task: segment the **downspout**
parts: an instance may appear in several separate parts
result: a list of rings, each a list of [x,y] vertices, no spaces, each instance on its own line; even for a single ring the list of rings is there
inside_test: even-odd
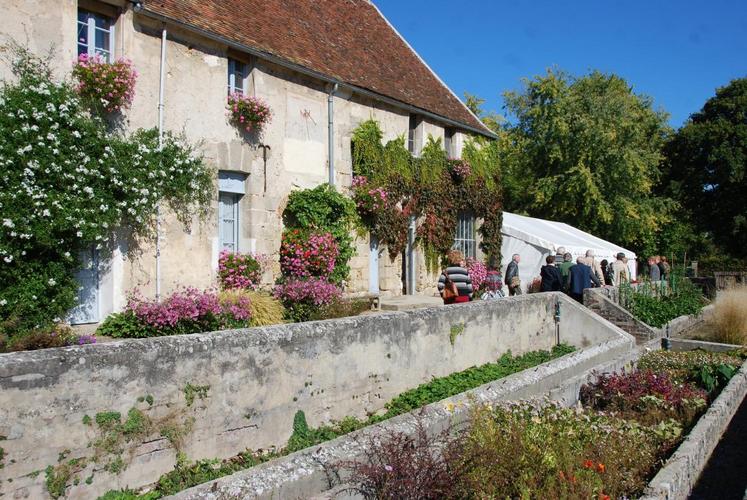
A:
[[[159,83],[158,122],[158,144],[159,154],[162,150],[163,146],[164,110],[164,100],[166,61],[166,53],[167,31],[164,26],[162,29],[161,44],[161,61]],[[156,253],[155,257],[156,271],[156,300],[160,302],[161,292],[161,264],[160,260],[161,246],[161,222],[160,199],[156,206]]]
[[[334,94],[337,92],[339,84],[338,83],[334,83],[328,95],[328,143],[329,185],[335,186],[334,148]]]

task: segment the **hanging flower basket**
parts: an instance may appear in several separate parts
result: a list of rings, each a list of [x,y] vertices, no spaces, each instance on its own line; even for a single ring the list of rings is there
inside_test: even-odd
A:
[[[449,160],[448,168],[452,176],[456,180],[464,180],[469,177],[472,171],[471,165],[467,161],[460,159],[455,159],[453,160]]]
[[[80,96],[88,99],[108,113],[114,113],[130,107],[134,94],[135,85],[138,74],[133,68],[131,61],[121,58],[111,64],[99,55],[91,56],[82,53],[75,62],[72,74],[78,83],[76,89]]]
[[[261,132],[264,126],[271,120],[272,112],[268,105],[263,99],[253,96],[246,96],[236,93],[229,94],[227,107],[229,112],[230,120],[234,125],[248,132]]]

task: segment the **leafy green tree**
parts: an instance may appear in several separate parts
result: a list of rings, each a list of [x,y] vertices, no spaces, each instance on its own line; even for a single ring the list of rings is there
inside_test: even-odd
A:
[[[715,243],[735,256],[747,257],[747,178],[745,174],[747,167],[747,78],[740,78],[716,91],[716,95],[708,100],[700,111],[694,114],[690,118],[665,147],[666,163],[665,177],[669,191],[686,209],[699,229],[711,235]]]
[[[637,251],[655,251],[656,234],[670,222],[677,203],[658,194],[654,189],[660,177],[661,148],[670,131],[663,111],[655,110],[649,97],[635,94],[628,83],[618,76],[595,71],[578,79],[561,71],[549,70],[546,75],[527,80],[522,91],[505,93],[506,107],[516,121],[508,126],[503,148],[504,203],[507,210],[565,222]]]

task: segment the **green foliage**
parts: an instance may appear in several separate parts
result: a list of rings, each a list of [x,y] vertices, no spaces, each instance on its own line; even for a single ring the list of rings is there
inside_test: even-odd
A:
[[[652,101],[649,97],[634,94],[629,84],[620,77],[595,71],[581,77],[574,78],[560,71],[549,70],[546,75],[527,80],[521,92],[505,93],[506,108],[515,116],[515,124],[506,128],[504,173],[507,210],[542,217],[552,214],[557,219],[634,250],[653,252],[652,246],[659,231],[673,220],[677,205],[673,200],[658,195],[654,189],[660,176],[661,148],[669,132],[666,113],[654,110]]]
[[[747,163],[747,78],[739,78],[716,90],[716,95],[708,100],[700,111],[692,115],[666,146],[664,152],[666,157],[664,182],[672,196],[681,202],[686,211],[683,216],[694,221],[700,231],[709,233],[717,244],[733,255],[739,257],[747,257],[747,200],[744,195],[747,185],[747,176],[745,170]]]
[[[383,135],[376,120],[369,120],[360,124],[353,134],[353,195],[362,224],[382,245],[386,245],[391,259],[400,254],[406,247],[409,216],[415,216],[422,221],[417,228],[417,242],[425,252],[431,267],[439,267],[440,260],[452,246],[459,212],[466,212],[485,221],[480,229],[483,249],[489,257],[500,258],[501,193],[499,164],[496,146],[490,143],[468,141],[463,156],[469,171],[465,176],[455,174],[453,168],[458,161],[447,158],[440,139],[429,136],[419,157],[415,158],[407,151],[403,138],[396,139],[383,146],[380,141]]]
[[[698,314],[703,307],[705,300],[700,290],[687,280],[673,276],[669,287],[656,288],[644,286],[633,288],[626,284],[620,287],[622,302],[625,306],[636,318],[653,327],[661,327],[670,321],[680,316]]]
[[[120,313],[113,313],[107,316],[105,320],[97,327],[96,334],[100,336],[107,336],[115,338],[144,338],[152,336],[152,329],[139,320],[132,311],[127,311]]]
[[[463,333],[465,329],[464,322],[459,324],[453,325],[450,328],[450,335],[449,337],[451,345],[454,346],[457,337]]]
[[[121,413],[112,411],[110,412],[100,412],[95,415],[95,420],[99,427],[103,429],[109,429],[121,423]]]
[[[79,251],[97,247],[104,256],[113,243],[116,229],[126,227],[133,240],[146,240],[153,235],[155,210],[159,202],[172,209],[180,221],[187,223],[196,215],[204,215],[212,202],[213,173],[191,146],[173,134],[166,133],[162,152],[158,148],[157,130],[139,130],[128,137],[112,134],[102,120],[87,110],[70,83],[52,80],[47,62],[34,57],[20,48],[15,55],[15,81],[4,81],[0,94],[0,162],[3,174],[0,178],[0,332],[12,339],[60,321],[75,304],[78,286],[73,275],[80,265]]]
[[[480,386],[491,381],[499,379],[551,360],[574,351],[574,347],[562,343],[549,351],[534,351],[514,358],[509,352],[505,354],[495,362],[475,367],[443,377],[435,378],[429,382],[401,394],[386,405],[387,411],[383,418],[389,418],[407,412]]]
[[[191,406],[194,402],[196,397],[201,400],[207,398],[210,387],[209,385],[192,385],[191,383],[187,383],[183,390],[187,406]]]
[[[313,229],[323,232],[328,232],[332,234],[338,244],[339,252],[334,270],[331,276],[332,281],[339,284],[346,280],[350,271],[349,262],[355,252],[351,231],[356,220],[355,206],[349,198],[336,191],[334,187],[323,184],[315,188],[295,191],[291,193],[286,207],[283,213],[284,225],[289,229],[293,228],[309,230]]]
[[[85,425],[90,426],[92,425],[92,420],[90,416],[88,415],[84,415],[82,419],[82,423]]]

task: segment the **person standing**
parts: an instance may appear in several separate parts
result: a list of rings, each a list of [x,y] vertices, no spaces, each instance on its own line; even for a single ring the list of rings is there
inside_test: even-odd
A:
[[[666,256],[661,256],[661,261],[659,265],[661,273],[661,279],[668,282],[670,275],[671,271],[671,267],[668,261]]]
[[[464,258],[461,252],[457,250],[451,250],[447,255],[447,261],[449,265],[443,272],[439,278],[437,286],[439,292],[445,304],[469,302],[472,298],[473,288],[470,276],[468,271],[464,266]],[[447,287],[456,289],[457,295],[450,298],[445,291]]]
[[[511,262],[508,264],[505,275],[505,283],[507,284],[509,291],[509,296],[512,296],[521,294],[521,284],[519,276],[519,269],[518,265],[520,261],[520,254],[513,254]]]
[[[600,283],[592,271],[590,266],[586,265],[587,259],[584,257],[578,257],[576,265],[575,265],[570,268],[569,284],[569,294],[572,298],[580,303],[583,303],[583,293],[584,289],[592,287],[592,283],[593,283],[600,287]]]
[[[650,281],[653,283],[659,282],[661,278],[661,273],[658,265],[657,265],[655,257],[652,256],[648,258],[649,274]]]
[[[606,259],[603,259],[600,264],[605,284],[610,286],[612,283],[612,267]]]
[[[616,256],[616,261],[612,265],[612,284],[615,286],[619,286],[625,283],[630,283],[630,273],[628,267],[626,263],[626,258],[624,252],[619,252]]]
[[[566,251],[565,247],[561,246],[557,248],[555,258],[555,266],[558,267],[564,262],[564,256],[566,252]]]
[[[563,257],[563,262],[560,264],[559,269],[561,273],[562,281],[562,290],[566,292],[568,291],[569,275],[570,269],[574,264],[572,260],[572,255],[569,253],[565,253]]]
[[[559,269],[554,265],[555,261],[555,257],[551,255],[546,257],[546,265],[541,267],[541,292],[561,291],[562,286],[562,276]]]
[[[586,252],[585,263],[592,269],[592,273],[596,276],[597,282],[601,284],[596,286],[602,286],[606,284],[604,278],[600,263],[595,259],[595,254],[593,250],[589,249]]]

